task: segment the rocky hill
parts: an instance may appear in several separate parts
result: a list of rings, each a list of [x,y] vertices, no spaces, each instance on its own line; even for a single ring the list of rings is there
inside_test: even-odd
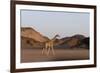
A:
[[[22,27],[21,30],[21,36],[23,37],[27,37],[32,39],[38,42],[44,42],[48,40],[48,38],[44,36],[32,28],[30,27]]]
[[[22,49],[29,48],[41,48],[39,47],[43,46],[44,42],[48,40],[49,39],[45,36],[44,36],[32,28],[30,27],[21,27],[21,47]]]
[[[89,48],[89,37],[86,37],[82,35],[77,34],[79,35],[74,35],[70,37],[65,37],[60,39],[55,43],[58,45],[54,45],[58,48]]]

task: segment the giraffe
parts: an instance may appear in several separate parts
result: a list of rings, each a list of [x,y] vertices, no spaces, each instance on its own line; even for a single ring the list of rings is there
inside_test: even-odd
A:
[[[49,39],[46,43],[45,41],[45,46],[42,51],[42,55],[45,51],[46,55],[49,55],[50,51],[52,50],[53,55],[55,55],[54,48],[53,49],[54,45],[54,41],[55,41],[57,37],[59,37],[58,33],[57,35],[56,35],[51,39]]]

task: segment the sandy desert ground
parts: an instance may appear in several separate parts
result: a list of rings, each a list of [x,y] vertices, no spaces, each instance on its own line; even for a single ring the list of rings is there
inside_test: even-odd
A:
[[[42,54],[42,49],[22,49],[21,52],[21,62],[39,62],[52,61],[58,61],[71,60],[82,60],[89,59],[89,50],[88,49],[84,49],[80,48],[81,49],[55,49],[55,55],[51,55],[53,54],[51,52],[48,57],[46,54]]]

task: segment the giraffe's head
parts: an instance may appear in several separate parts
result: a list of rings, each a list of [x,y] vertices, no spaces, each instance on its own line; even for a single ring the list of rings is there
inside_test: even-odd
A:
[[[54,39],[61,37],[57,34],[51,39],[54,40],[56,40]]]
[[[58,34],[56,35],[54,36],[56,37],[60,37],[60,35]]]

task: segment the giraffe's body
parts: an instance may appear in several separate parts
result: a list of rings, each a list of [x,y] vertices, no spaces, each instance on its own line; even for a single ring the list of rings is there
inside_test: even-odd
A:
[[[54,48],[53,49],[54,45],[54,41],[57,39],[55,38],[60,36],[58,35],[54,35],[56,36],[52,39],[49,39],[49,41],[45,42],[45,46],[42,51],[42,54],[45,52],[48,56],[51,50],[54,56],[55,55]]]

